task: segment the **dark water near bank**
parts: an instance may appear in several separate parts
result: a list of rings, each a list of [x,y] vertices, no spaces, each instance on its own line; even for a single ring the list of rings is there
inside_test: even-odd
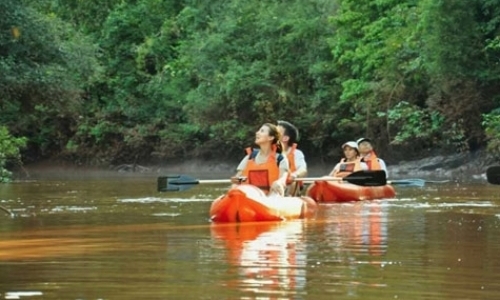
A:
[[[423,188],[397,187],[397,199],[341,204],[322,205],[315,219],[278,223],[213,225],[208,220],[208,210],[213,199],[225,191],[225,185],[198,186],[188,191],[176,193],[156,193],[156,177],[77,176],[70,174],[59,178],[37,179],[0,185],[0,205],[10,210],[14,217],[0,210],[0,299],[417,299],[496,299],[500,291],[500,187],[481,183],[471,184],[428,184]]]

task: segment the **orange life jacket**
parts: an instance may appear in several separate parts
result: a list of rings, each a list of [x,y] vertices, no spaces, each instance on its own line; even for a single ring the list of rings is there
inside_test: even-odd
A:
[[[255,161],[255,157],[259,151],[254,151],[250,148],[247,148],[246,151],[249,156],[249,159],[245,169],[243,170],[242,175],[247,178],[246,182],[255,186],[263,190],[266,194],[269,192],[271,184],[279,178],[280,171],[279,170],[279,164],[282,158],[280,159],[281,154],[277,153],[274,148],[268,158],[267,162],[258,165]]]
[[[362,157],[362,161],[365,162],[368,167],[368,170],[380,170],[382,169],[377,156],[376,153],[372,150],[367,156],[370,156],[367,158],[366,155],[363,159]]]
[[[295,164],[295,151],[297,147],[297,144],[295,143],[289,148],[292,149],[288,152],[287,157],[289,164],[289,176],[287,181],[287,185],[291,183],[291,179],[290,174],[297,170],[297,166]],[[302,187],[304,183],[302,182],[304,181],[299,181],[298,183],[300,187]]]
[[[297,148],[297,144],[295,142],[290,148],[290,150],[288,154],[287,153],[287,157],[289,164],[289,168],[290,172],[292,172],[296,171],[297,168],[295,164],[295,149]]]
[[[340,165],[339,169],[334,172],[333,176],[336,177],[341,177],[341,178],[345,177],[354,172],[362,170],[361,165],[361,159],[359,158],[358,157],[355,161],[347,162],[346,163],[345,158],[340,161]]]

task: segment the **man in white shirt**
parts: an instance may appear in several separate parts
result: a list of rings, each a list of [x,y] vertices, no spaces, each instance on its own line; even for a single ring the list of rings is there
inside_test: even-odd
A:
[[[297,148],[297,142],[299,138],[299,132],[297,128],[292,124],[286,121],[279,120],[277,124],[281,137],[280,143],[282,144],[283,150],[282,154],[286,156],[289,162],[290,178],[292,181],[298,178],[307,176],[307,166],[303,152]],[[287,194],[293,196],[298,195],[303,184],[302,182],[293,182],[289,184],[287,190]]]
[[[387,177],[388,177],[388,173],[385,161],[378,157],[373,149],[372,142],[369,138],[361,138],[357,140],[358,148],[361,157],[361,161],[367,164],[369,170],[381,170],[385,171]]]

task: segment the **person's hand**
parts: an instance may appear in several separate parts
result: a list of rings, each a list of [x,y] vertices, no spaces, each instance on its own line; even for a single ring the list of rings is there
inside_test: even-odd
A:
[[[241,184],[241,183],[246,181],[246,178],[244,177],[238,176],[235,176],[231,177],[231,183],[236,184]]]
[[[276,194],[282,196],[284,196],[285,191],[285,187],[284,186],[281,182],[277,181],[274,181],[270,188],[270,194]]]
[[[290,174],[287,179],[286,184],[289,185],[295,182],[295,181],[297,177],[297,175],[295,174]]]

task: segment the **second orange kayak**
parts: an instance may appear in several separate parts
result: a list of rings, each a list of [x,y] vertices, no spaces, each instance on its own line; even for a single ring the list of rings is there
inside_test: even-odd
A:
[[[317,202],[342,202],[357,201],[390,198],[394,198],[396,194],[394,187],[392,185],[374,186],[363,186],[346,183],[331,181],[316,181],[308,187],[306,194]]]

